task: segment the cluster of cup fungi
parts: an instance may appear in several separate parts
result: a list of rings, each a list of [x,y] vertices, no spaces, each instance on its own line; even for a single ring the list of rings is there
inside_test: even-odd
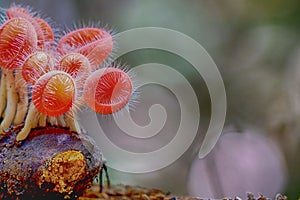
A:
[[[72,131],[79,133],[81,132],[77,117],[78,110],[85,105],[100,114],[111,114],[119,111],[127,105],[133,93],[133,85],[130,77],[126,71],[117,66],[110,66],[104,65],[112,53],[114,45],[112,34],[102,28],[93,26],[81,28],[67,32],[58,38],[49,23],[37,13],[28,8],[17,5],[13,5],[6,9],[3,15],[0,30],[0,61],[1,73],[0,96],[0,115],[2,119],[0,126],[0,135],[7,134],[12,128],[22,127],[15,140],[20,142],[26,139],[33,128],[44,127],[48,124],[61,127],[65,127]]]

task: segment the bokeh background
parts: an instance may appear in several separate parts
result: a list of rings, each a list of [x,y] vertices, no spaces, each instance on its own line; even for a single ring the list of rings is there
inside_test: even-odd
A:
[[[94,22],[115,32],[119,32],[134,28],[150,26],[167,28],[182,32],[199,42],[211,56],[217,65],[223,78],[226,89],[228,105],[226,122],[223,135],[214,149],[204,160],[198,160],[197,154],[210,118],[210,98],[204,81],[185,60],[171,53],[151,49],[132,52],[120,58],[120,62],[126,63],[131,67],[150,62],[162,63],[172,67],[184,75],[193,87],[197,95],[201,112],[201,119],[198,136],[186,153],[175,163],[161,170],[146,174],[129,174],[110,169],[112,182],[159,188],[177,194],[216,198],[238,195],[245,198],[245,192],[261,193],[273,198],[278,192],[286,194],[292,199],[300,197],[300,174],[299,170],[300,158],[300,36],[300,2],[295,0],[285,1],[277,0],[253,1],[227,0],[222,1],[180,0],[154,0],[150,1],[128,0],[119,1],[115,0],[37,0],[15,1],[1,0],[0,6],[6,9],[12,2],[29,6],[49,17],[62,29],[66,27],[71,28],[82,22]],[[175,135],[180,119],[180,107],[174,95],[168,89],[156,85],[141,87],[140,100],[131,114],[138,124],[143,125],[149,123],[148,110],[152,104],[162,104],[168,112],[168,119],[166,125],[157,138],[147,145],[138,145],[136,141],[124,138],[111,119],[99,117],[99,121],[112,141],[125,148],[137,151],[153,150],[153,146],[158,148]],[[174,82],[179,88],[181,83]]]

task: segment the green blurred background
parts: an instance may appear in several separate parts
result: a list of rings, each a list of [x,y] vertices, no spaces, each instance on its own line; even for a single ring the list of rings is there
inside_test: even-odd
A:
[[[224,132],[235,132],[241,134],[248,132],[254,135],[259,134],[275,143],[283,158],[278,155],[281,168],[276,172],[280,178],[271,179],[270,189],[275,181],[279,182],[278,192],[282,192],[292,198],[300,198],[300,173],[298,168],[300,161],[299,151],[300,127],[300,2],[295,0],[288,1],[274,0],[261,1],[257,0],[248,1],[232,0],[217,1],[187,0],[142,1],[138,0],[109,1],[97,0],[38,0],[14,1],[2,0],[0,6],[6,8],[13,2],[24,5],[28,5],[53,19],[58,24],[71,28],[76,24],[83,21],[99,23],[116,33],[138,27],[164,27],[184,33],[197,41],[206,49],[217,65],[223,78],[225,84],[228,102],[226,124]],[[195,69],[187,62],[181,58],[171,53],[155,50],[142,50],[124,55],[120,61],[128,64],[133,67],[148,62],[155,62],[165,64],[177,70],[189,80],[197,94],[201,111],[201,119],[199,136],[188,151],[174,164],[157,172],[144,175],[122,173],[111,169],[111,175],[114,183],[137,184],[152,187],[156,187],[183,195],[206,195],[192,191],[191,187],[212,188],[220,188],[210,193],[216,198],[226,194],[226,184],[230,184],[231,176],[226,177],[226,168],[221,166],[216,169],[202,169],[200,165],[193,176],[191,168],[197,155],[204,133],[207,128],[210,115],[210,100],[206,85],[200,76],[195,75]],[[145,110],[145,116],[150,105],[164,100],[144,95],[142,91],[140,102],[145,99],[150,101],[144,108],[136,107]],[[174,98],[165,88],[143,88],[150,93],[167,94],[166,100]],[[247,183],[247,168],[240,175],[240,184]],[[216,150],[212,155],[215,164],[221,163],[217,160],[222,151]],[[258,162],[258,157],[264,155],[257,152],[253,157],[249,157],[250,162]],[[262,161],[266,163],[269,170],[273,170],[267,155]],[[244,162],[246,155],[238,155],[235,162]],[[192,178],[202,179],[203,183],[193,183]],[[258,149],[265,144],[254,144],[253,149]],[[232,144],[227,144],[234,148],[237,144],[232,139]],[[207,179],[202,178],[203,174],[211,174]],[[229,182],[218,181],[221,176]],[[276,195],[272,192],[265,190],[268,195]],[[239,145],[246,141],[239,141]]]

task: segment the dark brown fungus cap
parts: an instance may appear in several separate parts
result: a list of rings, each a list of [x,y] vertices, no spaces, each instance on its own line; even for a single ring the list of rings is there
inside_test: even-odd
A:
[[[17,132],[13,132],[6,137],[0,140],[0,199],[60,199],[69,198],[74,199],[83,193],[84,190],[91,185],[92,181],[99,172],[103,164],[102,154],[91,138],[85,135],[79,135],[64,129],[60,128],[47,127],[47,128],[33,130],[28,138],[21,144],[18,145],[14,142]]]

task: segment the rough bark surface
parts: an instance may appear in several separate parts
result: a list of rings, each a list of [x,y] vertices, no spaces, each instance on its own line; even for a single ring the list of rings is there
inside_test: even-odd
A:
[[[33,130],[30,135],[23,143],[19,144],[15,143],[15,139],[17,131],[10,133],[5,137],[0,140],[0,199],[52,199],[75,198],[82,194],[85,189],[90,186],[93,180],[100,170],[103,164],[102,155],[99,149],[91,138],[85,135],[79,135],[64,129],[60,128],[47,127]],[[54,176],[59,173],[65,176]]]

